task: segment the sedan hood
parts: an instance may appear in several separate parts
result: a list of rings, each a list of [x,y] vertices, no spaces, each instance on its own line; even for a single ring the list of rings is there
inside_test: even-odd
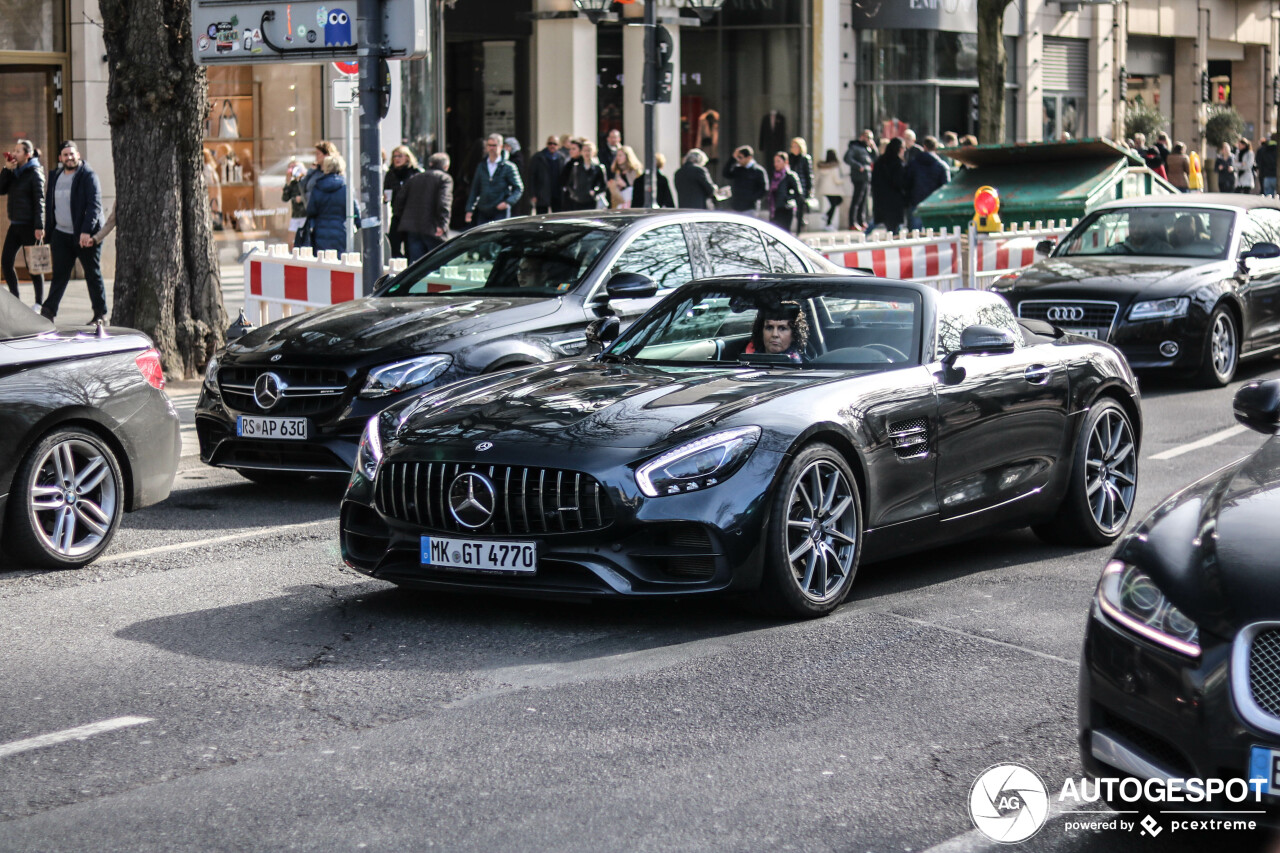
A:
[[[374,358],[379,361],[433,351],[451,351],[466,343],[466,337],[550,314],[558,308],[559,299],[470,296],[463,292],[455,296],[361,298],[290,317],[255,330],[227,346],[227,354],[237,358],[280,354],[304,361]]]
[[[1201,284],[1212,283],[1232,274],[1235,267],[1229,262],[1198,259],[1132,259],[1117,255],[1083,257],[1051,258],[1040,261],[1013,277],[1010,284],[1000,281],[993,287],[1013,300],[1069,297],[1116,300],[1124,304],[1131,298],[1153,299],[1182,294]]]
[[[1168,499],[1130,535],[1117,556],[1138,566],[1150,576],[1175,605],[1205,629],[1227,639],[1251,621],[1280,619],[1280,527],[1275,522],[1280,516],[1280,439],[1271,439],[1253,455],[1224,468]]]
[[[526,444],[561,447],[573,452],[600,446],[645,448],[719,422],[740,411],[797,390],[841,378],[845,375],[826,371],[758,370],[723,368],[664,368],[584,362],[570,362],[522,369],[461,383],[401,408],[395,440],[403,444],[425,446],[462,439],[470,444],[490,440],[497,445]]]

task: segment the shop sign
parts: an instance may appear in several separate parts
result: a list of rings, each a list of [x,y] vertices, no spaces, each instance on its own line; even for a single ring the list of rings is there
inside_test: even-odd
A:
[[[855,29],[923,29],[973,33],[977,31],[977,15],[976,0],[852,0],[852,24]]]

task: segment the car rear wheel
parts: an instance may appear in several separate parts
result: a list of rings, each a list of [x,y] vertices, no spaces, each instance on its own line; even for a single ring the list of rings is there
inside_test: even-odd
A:
[[[1129,415],[1115,400],[1104,399],[1094,404],[1089,411],[1078,439],[1072,462],[1071,483],[1054,521],[1033,528],[1037,535],[1051,543],[1100,547],[1114,541],[1123,530],[1132,514],[1137,482],[1137,448]]]
[[[851,588],[859,560],[861,540],[861,507],[857,484],[845,459],[830,445],[814,444],[801,451],[789,465],[774,499],[768,533],[766,563],[758,603],[769,611],[808,618],[826,615],[840,605]]]
[[[1200,383],[1207,387],[1222,387],[1229,383],[1234,376],[1239,358],[1239,343],[1240,339],[1233,314],[1223,306],[1218,306],[1211,315],[1203,349],[1202,362],[1199,372]]]
[[[125,499],[122,473],[114,452],[100,436],[83,429],[67,427],[56,430],[40,440],[21,463],[15,482],[15,491],[9,502],[9,540],[6,544],[16,558],[33,566],[52,569],[74,569],[86,565],[105,552],[119,525]]]

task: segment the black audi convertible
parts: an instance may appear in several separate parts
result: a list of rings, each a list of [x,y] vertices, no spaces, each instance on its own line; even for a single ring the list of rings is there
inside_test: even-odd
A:
[[[1027,269],[998,278],[990,288],[1006,297],[1020,317],[1043,319],[1070,331],[1114,343],[1137,370],[1160,369],[1189,375],[1211,388],[1230,382],[1240,360],[1280,351],[1280,201],[1274,197],[1222,194],[1196,194],[1120,200],[1097,207],[1055,246],[1045,240],[1039,250],[1051,254]]]
[[[404,586],[566,596],[643,596],[724,592],[751,594],[766,608],[804,616],[828,614],[848,595],[858,563],[930,547],[1000,528],[1031,525],[1051,540],[1102,545],[1121,533],[1133,505],[1141,427],[1136,382],[1122,356],[1109,345],[1065,334],[1046,323],[1017,320],[1002,297],[976,290],[944,293],[913,283],[847,276],[765,276],[710,279],[688,285],[669,295],[595,358],[531,366],[464,381],[391,407],[368,421],[341,510],[341,549],[348,566]]]

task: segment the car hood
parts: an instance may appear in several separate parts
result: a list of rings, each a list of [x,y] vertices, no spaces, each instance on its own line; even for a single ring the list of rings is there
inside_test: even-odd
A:
[[[658,445],[721,422],[745,409],[759,406],[783,395],[840,378],[844,375],[828,371],[767,370],[693,367],[681,368],[609,364],[591,361],[576,361],[526,368],[464,382],[425,397],[399,410],[395,440],[404,445],[426,446],[463,440],[470,444],[487,440],[497,445],[528,444],[560,447],[575,453],[597,446],[644,448]]]
[[[358,360],[375,357],[378,361],[432,351],[450,351],[473,341],[468,338],[553,313],[559,307],[560,299],[471,296],[462,292],[456,296],[404,297],[373,297],[361,298],[290,317],[254,330],[227,346],[227,355],[252,360],[254,356],[279,354],[305,361]]]
[[[1038,262],[1020,273],[1008,284],[1000,282],[993,288],[1003,293],[1013,302],[1029,299],[1066,297],[1107,299],[1126,303],[1129,298],[1159,298],[1187,293],[1201,284],[1213,283],[1234,273],[1234,266],[1228,261],[1206,261],[1202,259],[1128,259],[1123,256],[1092,256],[1087,257],[1049,258]]]
[[[1117,556],[1144,569],[1174,604],[1206,630],[1226,639],[1255,620],[1280,620],[1280,526],[1274,521],[1280,517],[1280,439],[1272,439],[1253,454],[1203,479],[1165,501],[1127,539]]]

